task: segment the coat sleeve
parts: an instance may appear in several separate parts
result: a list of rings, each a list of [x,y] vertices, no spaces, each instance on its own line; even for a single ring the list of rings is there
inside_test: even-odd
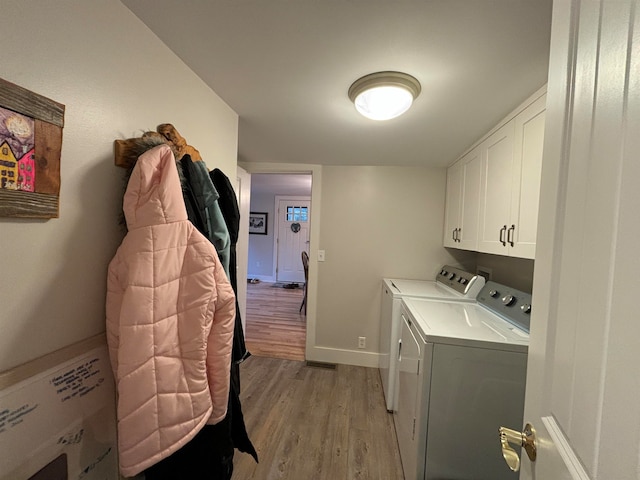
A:
[[[207,373],[213,409],[212,414],[208,422],[210,424],[217,423],[226,417],[230,385],[231,354],[233,341],[233,333],[235,314],[235,294],[219,261],[216,257],[214,273],[216,285],[216,293],[213,303],[213,320],[207,343]]]
[[[124,292],[118,280],[117,271],[117,267],[119,263],[116,256],[109,265],[107,283],[106,310],[106,334],[111,364],[114,376],[117,380],[119,339],[120,335],[119,329],[120,323],[120,315]]]

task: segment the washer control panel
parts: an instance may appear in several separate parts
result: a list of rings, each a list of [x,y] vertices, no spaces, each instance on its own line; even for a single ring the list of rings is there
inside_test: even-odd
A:
[[[475,298],[485,282],[484,278],[476,274],[468,272],[452,266],[445,265],[436,276],[436,281],[452,288],[466,297],[471,297]]]
[[[531,294],[491,281],[489,281],[484,286],[479,293],[476,300],[481,304],[519,328],[529,333],[531,313],[532,311],[531,300]]]

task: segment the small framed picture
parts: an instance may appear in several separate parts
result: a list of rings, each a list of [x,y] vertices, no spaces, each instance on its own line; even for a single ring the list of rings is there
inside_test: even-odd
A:
[[[249,233],[254,234],[267,235],[267,222],[268,212],[250,212],[249,219]]]

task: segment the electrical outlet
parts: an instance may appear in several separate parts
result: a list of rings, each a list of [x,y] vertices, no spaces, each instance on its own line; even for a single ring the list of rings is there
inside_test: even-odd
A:
[[[359,349],[363,349],[366,348],[366,337],[358,337],[358,347]]]
[[[325,251],[323,250],[318,250],[317,253],[317,257],[319,262],[324,262],[325,260]]]

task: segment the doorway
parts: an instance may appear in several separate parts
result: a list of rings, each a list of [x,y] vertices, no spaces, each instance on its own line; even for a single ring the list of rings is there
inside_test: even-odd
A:
[[[264,173],[251,175],[251,213],[266,219],[266,231],[249,235],[247,286],[247,306],[245,336],[248,349],[253,355],[304,361],[307,329],[306,311],[303,305],[305,282],[301,251],[309,251],[309,230],[311,211],[311,174]]]
[[[283,282],[291,284],[305,283],[305,275],[303,265],[301,260],[303,251],[309,253],[310,197],[294,197],[277,195],[275,202],[275,230],[276,234],[275,247],[276,282]]]

